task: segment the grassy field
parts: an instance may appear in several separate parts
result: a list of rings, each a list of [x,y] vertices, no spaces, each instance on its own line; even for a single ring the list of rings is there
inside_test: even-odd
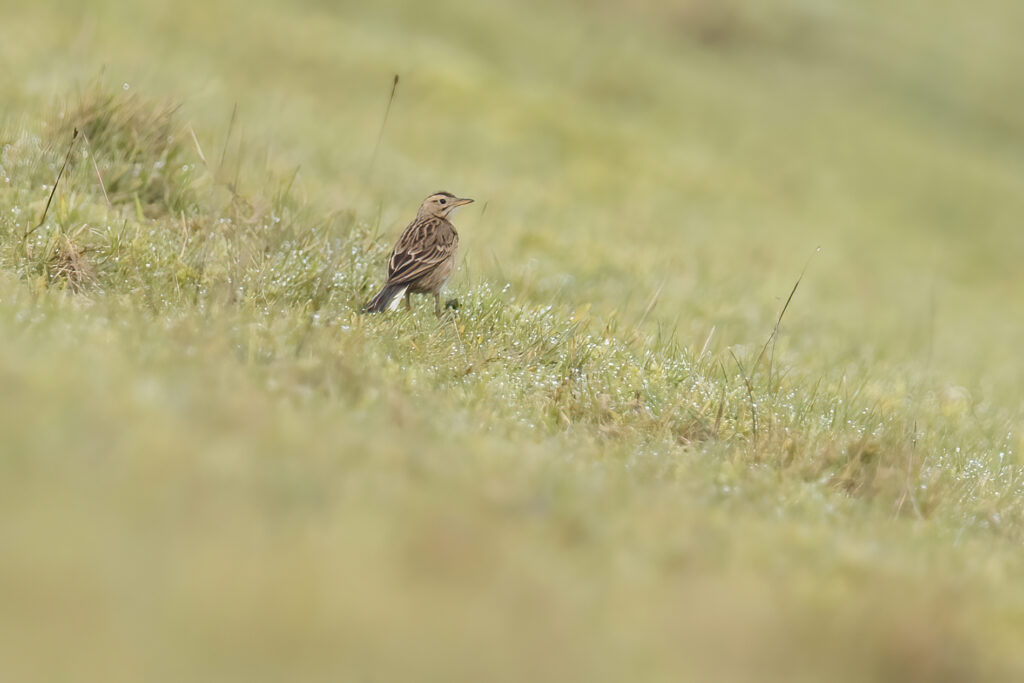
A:
[[[974,3],[757,1],[375,2],[192,0],[171,4],[45,0],[4,8],[0,125],[0,673],[2,681],[624,681],[1019,680],[1024,674],[1024,461],[1024,269],[1024,155],[1023,5],[1007,0]],[[438,321],[426,299],[408,313],[364,317],[357,312],[381,282],[389,248],[424,196],[441,188],[478,200],[455,218],[464,246],[449,292],[461,306]],[[377,145],[394,73],[402,78]],[[66,157],[68,163],[42,224],[38,225]]]

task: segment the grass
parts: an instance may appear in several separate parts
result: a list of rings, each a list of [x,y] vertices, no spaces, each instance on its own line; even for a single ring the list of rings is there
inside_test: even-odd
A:
[[[770,12],[748,3],[603,3],[542,6],[530,3],[325,5],[217,1],[163,10],[113,2],[44,3],[9,11],[10,38],[0,52],[18,78],[0,87],[8,104],[0,125],[0,540],[0,667],[6,680],[526,680],[1010,680],[1022,674],[1022,431],[1019,275],[1020,160],[1006,151],[1022,132],[1012,116],[1015,5],[991,0],[988,13],[908,2],[840,7],[779,0]],[[444,188],[478,199],[457,218],[464,254],[451,290],[462,307],[439,321],[422,301],[410,315],[358,315],[380,280],[390,244],[425,194]]]

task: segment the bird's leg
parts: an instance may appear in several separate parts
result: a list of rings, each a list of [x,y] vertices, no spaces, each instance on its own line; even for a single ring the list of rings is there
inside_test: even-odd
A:
[[[435,306],[435,313],[437,317],[441,317],[441,312],[439,296],[439,292],[434,292]]]
[[[404,304],[406,311],[411,311],[411,307],[410,298],[411,292],[407,289],[404,296]]]

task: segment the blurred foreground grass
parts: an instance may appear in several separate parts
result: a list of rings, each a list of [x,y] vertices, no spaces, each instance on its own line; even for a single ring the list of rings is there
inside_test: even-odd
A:
[[[1020,296],[1021,122],[1010,114],[1021,97],[1015,3],[985,2],[987,12],[917,3],[569,3],[299,4],[221,1],[157,8],[116,2],[44,3],[5,8],[5,108],[0,137],[0,671],[4,680],[896,680],[951,681],[1024,675],[1021,470],[1024,303]],[[465,261],[451,288],[463,307],[440,322],[428,312],[366,318],[356,312],[381,277],[388,247],[423,195],[444,188],[478,198],[478,208],[458,215]],[[367,174],[391,73],[403,78],[374,171]],[[808,258],[812,258],[776,341],[757,362],[781,305]],[[45,223],[35,230],[75,126],[82,131]]]

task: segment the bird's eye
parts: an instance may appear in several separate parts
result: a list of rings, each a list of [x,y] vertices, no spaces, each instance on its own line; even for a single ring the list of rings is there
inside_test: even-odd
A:
[[[442,205],[444,205],[447,203],[446,200],[447,199],[442,198],[439,200]]]

